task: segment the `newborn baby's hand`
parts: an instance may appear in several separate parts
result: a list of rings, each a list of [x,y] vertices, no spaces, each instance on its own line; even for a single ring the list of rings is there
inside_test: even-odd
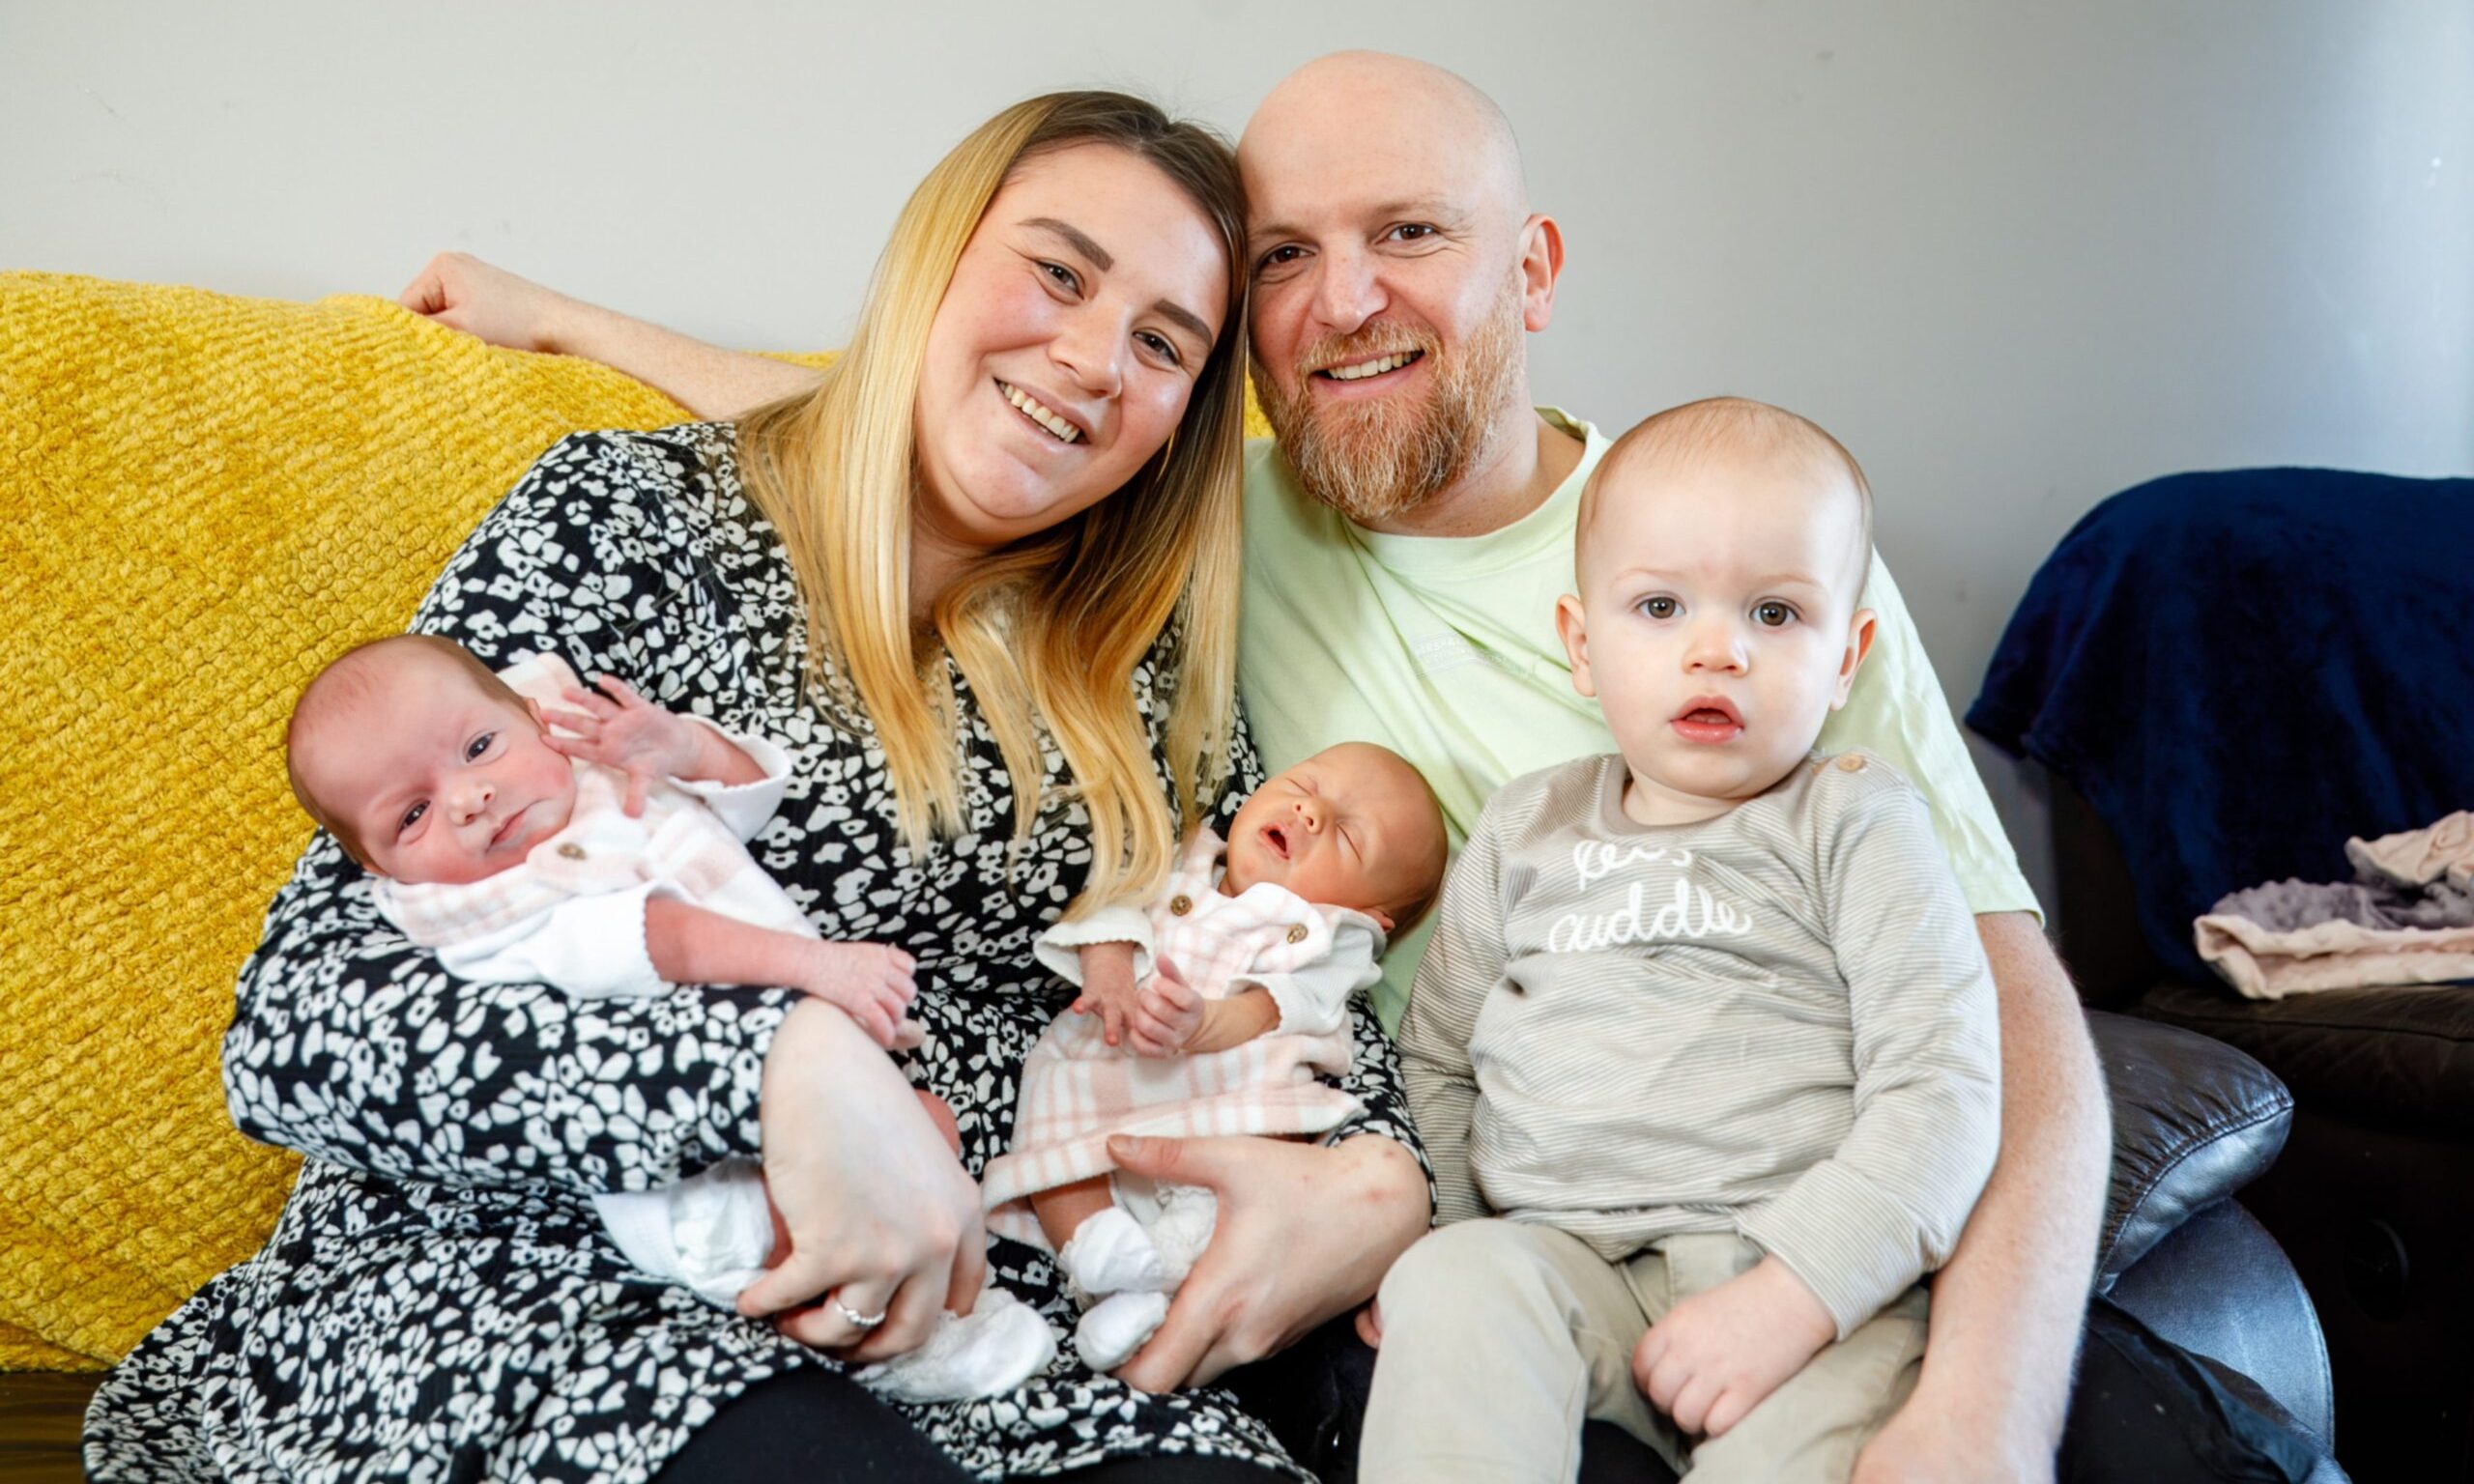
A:
[[[1682,1300],[1645,1334],[1632,1356],[1632,1373],[1638,1388],[1685,1433],[1712,1438],[1724,1434],[1835,1337],[1835,1325],[1811,1290],[1773,1255],[1719,1286]]]
[[[1163,1058],[1179,1054],[1202,1025],[1205,1014],[1205,1002],[1201,994],[1186,983],[1174,962],[1164,956],[1157,960],[1155,973],[1140,988],[1125,1027],[1129,1042],[1138,1055]]]
[[[1085,945],[1078,952],[1082,975],[1082,992],[1070,1007],[1074,1013],[1101,1016],[1103,1041],[1111,1047],[1121,1044],[1127,1021],[1135,1010],[1137,997],[1134,978],[1135,945],[1124,942],[1103,942]]]
[[[873,943],[820,942],[813,944],[808,955],[808,971],[796,986],[842,1009],[877,1042],[890,1050],[918,1045],[921,1028],[905,1014],[916,992],[913,956],[898,948]]]
[[[627,775],[627,791],[622,811],[631,817],[642,813],[650,784],[663,778],[693,776],[703,753],[702,728],[661,706],[644,699],[622,680],[606,674],[597,681],[606,696],[571,687],[561,693],[572,709],[544,711],[543,719],[562,731],[548,734],[549,745],[566,756],[618,769]]]

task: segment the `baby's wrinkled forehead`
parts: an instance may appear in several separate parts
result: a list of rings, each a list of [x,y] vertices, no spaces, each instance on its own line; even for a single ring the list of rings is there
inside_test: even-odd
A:
[[[1825,576],[1844,574],[1860,591],[1871,550],[1872,494],[1859,465],[1832,436],[1799,415],[1745,398],[1715,398],[1658,413],[1623,435],[1602,458],[1585,489],[1578,522],[1576,567],[1587,573],[1607,554],[1599,528],[1605,512],[1620,505],[1645,518],[1626,523],[1628,535],[1654,539],[1657,519],[1688,512],[1690,500],[1726,500],[1732,485],[1755,477],[1770,488],[1792,488],[1807,498],[1800,515],[1807,521],[1827,521],[1837,508],[1847,509],[1855,519],[1831,524],[1847,533],[1846,564]]]

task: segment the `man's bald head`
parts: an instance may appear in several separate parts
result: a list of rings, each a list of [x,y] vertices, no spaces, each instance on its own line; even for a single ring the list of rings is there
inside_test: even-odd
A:
[[[1238,151],[1248,193],[1251,295],[1249,329],[1257,392],[1303,491],[1363,525],[1400,520],[1502,461],[1502,452],[1533,433],[1523,333],[1545,328],[1562,257],[1559,228],[1529,210],[1517,146],[1500,108],[1464,79],[1430,64],[1373,52],[1343,52],[1312,61],[1277,85],[1251,120]]]
[[[1251,198],[1261,204],[1301,186],[1297,170],[1365,151],[1395,154],[1412,147],[1453,161],[1456,185],[1480,185],[1484,200],[1516,223],[1528,215],[1527,188],[1518,145],[1507,116],[1489,97],[1456,73],[1416,59],[1370,51],[1343,51],[1318,58],[1296,70],[1272,89],[1247,124],[1237,153]]]

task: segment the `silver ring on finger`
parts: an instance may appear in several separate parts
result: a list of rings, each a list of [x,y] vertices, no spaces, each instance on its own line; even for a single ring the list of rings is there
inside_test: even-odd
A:
[[[838,1292],[828,1299],[831,1306],[846,1323],[862,1331],[872,1330],[886,1322],[888,1311],[880,1311],[872,1315],[862,1314],[841,1301]]]

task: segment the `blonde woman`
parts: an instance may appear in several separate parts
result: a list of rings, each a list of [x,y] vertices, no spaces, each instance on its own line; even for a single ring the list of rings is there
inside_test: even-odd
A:
[[[666,703],[788,742],[796,766],[787,802],[753,849],[831,938],[893,942],[915,956],[928,1045],[897,1067],[833,1007],[772,990],[608,1003],[449,980],[380,924],[359,870],[322,836],[273,907],[224,1049],[229,1102],[244,1130],[311,1156],[273,1241],[170,1318],[106,1383],[90,1416],[86,1462],[97,1479],[309,1475],[685,1479],[1256,1478],[1297,1470],[1264,1424],[1208,1383],[1365,1299],[1428,1210],[1386,1042],[1364,1020],[1350,1089],[1373,1111],[1325,1148],[1249,1139],[1198,1141],[1164,1156],[1222,1195],[1221,1229],[1162,1333],[1115,1378],[1058,1367],[1011,1398],[893,1411],[818,1361],[899,1354],[993,1277],[1065,1324],[1072,1312],[1046,1262],[1024,1246],[984,1243],[971,1170],[1004,1146],[1018,1063],[1062,998],[1033,963],[1030,937],[1079,901],[1136,893],[1163,871],[1183,826],[1228,814],[1258,774],[1233,708],[1243,227],[1233,161],[1217,138],[1116,94],[1065,94],[1019,104],[979,128],[930,174],[902,214],[847,353],[819,388],[731,424],[569,438],[542,459],[451,561],[415,622],[502,663],[547,644]],[[601,1235],[590,1195],[660,1185],[730,1155],[760,1156],[790,1238],[785,1258],[730,1316],[635,1273]],[[957,1163],[910,1085],[952,1104],[965,1154]]]

